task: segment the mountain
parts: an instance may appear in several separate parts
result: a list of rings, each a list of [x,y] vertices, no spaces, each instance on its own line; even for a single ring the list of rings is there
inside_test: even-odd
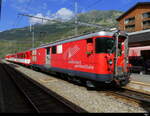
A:
[[[13,29],[1,32],[0,33],[0,57],[2,57],[9,53],[13,53],[24,50],[29,49],[32,47],[32,34],[30,31],[30,27],[25,27],[23,28]],[[35,46],[38,46],[42,44],[48,43],[52,41],[69,37],[74,35],[75,24],[74,23],[74,19],[73,19],[68,22],[57,22],[53,23],[49,22],[46,24],[38,24],[34,25],[35,41]],[[123,12],[113,10],[107,11],[100,11],[94,10],[88,12],[79,14],[78,17],[78,21],[88,23],[94,24],[98,24],[105,28],[101,28],[103,29],[107,28],[117,27],[117,25],[116,18],[122,14]],[[89,32],[100,31],[100,29],[94,27],[90,27],[78,25],[78,34],[81,35]]]

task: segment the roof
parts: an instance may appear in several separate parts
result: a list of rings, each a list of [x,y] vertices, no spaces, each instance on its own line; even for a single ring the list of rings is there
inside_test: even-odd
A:
[[[133,10],[138,6],[143,5],[150,5],[150,2],[139,2],[137,3],[132,7],[129,9],[124,13],[116,19],[117,21],[124,17],[126,15]]]
[[[77,37],[69,38],[70,39],[59,40],[48,44],[35,48],[29,50],[32,50],[40,48],[44,48],[53,46],[65,43],[74,41],[81,40],[86,38],[90,38],[96,36],[113,36],[114,34],[114,32],[109,32],[101,31],[99,32],[93,33],[81,36]]]
[[[136,32],[128,33],[129,37],[129,44],[139,42],[150,41],[150,29],[146,30]]]

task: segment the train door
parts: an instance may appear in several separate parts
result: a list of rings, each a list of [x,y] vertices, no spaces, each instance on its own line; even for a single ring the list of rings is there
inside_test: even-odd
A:
[[[52,66],[51,65],[51,59],[50,48],[48,48],[50,47],[46,48],[46,65]]]
[[[35,64],[36,64],[37,60],[37,53],[36,49],[32,51],[32,63]]]
[[[127,74],[128,72],[128,35],[126,33],[122,32],[117,32],[115,36],[115,49],[116,47],[115,52],[115,62],[114,60],[115,64],[114,66],[115,72],[114,71],[115,75],[115,76]]]

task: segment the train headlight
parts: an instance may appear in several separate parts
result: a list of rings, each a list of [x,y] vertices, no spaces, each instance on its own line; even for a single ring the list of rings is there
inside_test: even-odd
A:
[[[111,66],[113,62],[112,61],[112,60],[109,60],[108,62]]]
[[[127,59],[126,63],[128,64],[129,62]]]

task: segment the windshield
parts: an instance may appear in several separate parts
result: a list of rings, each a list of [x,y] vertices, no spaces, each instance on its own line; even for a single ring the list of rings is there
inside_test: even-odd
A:
[[[114,48],[113,45],[114,47],[114,42],[113,38],[101,37],[103,38],[96,38],[96,43],[95,41],[96,46],[95,44],[96,53],[111,53],[115,50],[112,49]]]

